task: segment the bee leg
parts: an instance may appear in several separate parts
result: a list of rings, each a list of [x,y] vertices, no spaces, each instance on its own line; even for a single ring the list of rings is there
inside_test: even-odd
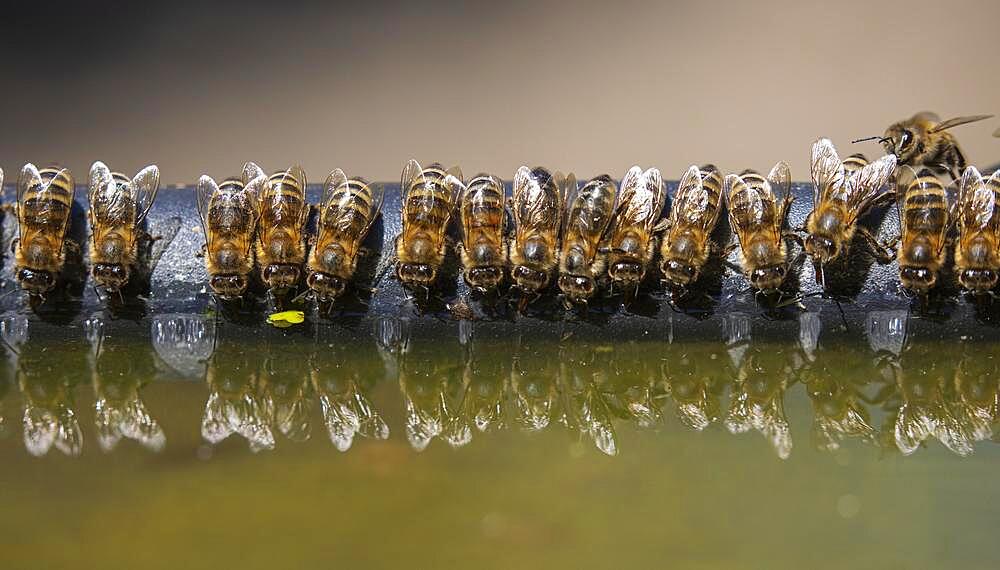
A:
[[[723,259],[723,265],[730,269],[738,274],[743,274],[743,269],[737,264],[730,261]]]
[[[864,238],[872,254],[879,263],[883,265],[890,263],[896,255],[894,249],[899,240],[898,237],[888,244],[881,244],[873,234],[866,228],[859,226],[856,231]]]
[[[793,231],[786,231],[782,233],[782,238],[791,240],[797,244],[800,248],[804,246],[804,242],[803,237]]]

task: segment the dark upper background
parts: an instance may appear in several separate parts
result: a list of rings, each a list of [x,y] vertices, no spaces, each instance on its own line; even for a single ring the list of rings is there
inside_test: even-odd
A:
[[[468,175],[484,169],[509,177],[520,163],[537,163],[587,176],[606,171],[619,176],[632,163],[658,166],[675,179],[689,163],[715,162],[724,169],[767,168],[779,158],[790,161],[795,179],[807,179],[809,144],[820,135],[831,136],[843,152],[880,153],[875,145],[848,145],[851,138],[880,133],[889,122],[927,108],[946,116],[1000,112],[998,73],[1000,2],[936,0],[814,3],[775,0],[763,2],[562,3],[505,2],[482,6],[460,1],[274,4],[244,2],[139,4],[130,2],[20,3],[5,7],[0,44],[3,84],[0,105],[0,162],[10,179],[23,162],[58,162],[73,168],[80,180],[94,158],[130,173],[151,161],[160,164],[166,183],[189,183],[204,171],[219,177],[236,173],[241,163],[252,158],[271,170],[299,161],[318,183],[333,166],[374,179],[396,179],[406,158],[460,164]],[[990,137],[1000,119],[955,130],[973,162],[991,163],[1000,158],[1000,140]]]

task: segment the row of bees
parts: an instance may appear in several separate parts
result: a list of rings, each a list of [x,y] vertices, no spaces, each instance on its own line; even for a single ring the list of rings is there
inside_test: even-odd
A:
[[[821,285],[824,266],[844,256],[856,233],[866,240],[877,260],[898,260],[901,285],[923,296],[933,287],[944,264],[952,226],[959,230],[955,261],[960,283],[972,292],[993,290],[1000,270],[1000,211],[996,207],[1000,176],[985,178],[967,162],[949,128],[989,117],[964,117],[943,121],[929,112],[892,125],[879,140],[888,153],[872,163],[859,153],[842,160],[830,140],[821,139],[812,146],[811,172],[815,187],[813,209],[802,228],[788,229],[786,220],[792,201],[790,168],[779,161],[766,176],[751,170],[725,175],[712,165],[690,167],[681,178],[668,216],[662,216],[667,197],[660,171],[632,167],[618,184],[605,174],[578,185],[574,176],[523,166],[515,174],[509,202],[501,178],[483,173],[465,181],[459,169],[407,162],[401,177],[401,229],[391,256],[397,278],[413,291],[428,293],[435,285],[448,251],[448,227],[455,216],[463,235],[456,248],[468,286],[482,294],[497,291],[508,276],[519,293],[521,311],[554,282],[567,305],[588,303],[605,280],[622,292],[638,291],[659,252],[659,269],[668,288],[682,294],[697,281],[710,255],[738,253],[738,268],[754,289],[769,295],[779,293],[795,260],[789,254],[788,241],[797,242],[813,263]],[[270,294],[284,295],[305,285],[319,302],[329,302],[342,295],[353,279],[368,231],[380,214],[385,188],[334,170],[325,181],[314,237],[307,234],[311,207],[306,198],[306,175],[298,166],[268,176],[253,162],[245,164],[240,176],[218,182],[204,175],[197,184],[197,204],[206,239],[204,257],[212,292],[227,301],[246,295],[255,269]],[[97,162],[90,171],[91,274],[96,285],[111,293],[122,289],[136,268],[140,244],[153,238],[140,229],[159,188],[159,171],[151,165],[130,179]],[[68,169],[23,167],[17,182],[16,280],[35,299],[53,289],[72,243],[66,240],[75,183]],[[857,221],[874,206],[896,199],[900,213],[900,236],[884,244]],[[725,204],[735,242],[718,248],[710,238]],[[958,185],[958,200],[950,199],[949,185]]]

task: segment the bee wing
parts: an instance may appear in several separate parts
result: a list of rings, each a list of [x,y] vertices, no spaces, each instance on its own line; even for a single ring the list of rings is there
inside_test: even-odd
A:
[[[472,186],[471,185],[463,188],[458,200],[463,241],[464,245],[467,249],[471,248],[473,244],[469,242],[469,235],[466,229],[470,227],[473,222],[472,215],[475,212],[486,208],[484,186],[482,185]],[[501,218],[501,229],[503,226],[503,222]]]
[[[979,171],[973,166],[968,166],[964,172],[960,182],[958,200],[958,218],[957,223],[962,230],[982,230],[986,228],[992,219],[994,210],[996,206],[994,193],[992,189],[986,185]]]
[[[968,116],[953,118],[942,122],[934,126],[930,131],[932,133],[940,132],[953,127],[974,122],[976,122],[992,118],[994,115],[975,115],[973,116]]]
[[[247,248],[245,252],[248,255],[253,246],[253,237],[256,233],[256,229],[260,216],[260,197],[269,184],[267,176],[262,173],[246,184],[246,185],[239,193],[243,200],[245,200],[252,213],[252,219],[248,229],[248,233],[251,239],[247,239]]]
[[[764,201],[756,190],[746,184],[740,176],[735,174],[728,174],[724,180],[723,194],[726,198],[726,204],[729,211],[729,218],[731,229],[737,236],[741,245],[747,243],[747,239],[755,227],[760,223],[764,213]],[[737,195],[742,196],[739,203],[735,202]]]
[[[88,180],[88,201],[92,206],[96,200],[97,194],[114,183],[112,174],[109,168],[101,161],[95,161],[90,170]]]
[[[794,199],[791,193],[791,178],[790,167],[783,161],[778,161],[769,173],[766,180],[765,191],[770,192],[775,205],[778,209],[775,219],[775,226],[774,230],[776,234],[780,235],[789,208]]]
[[[400,191],[403,198],[404,207],[406,201],[406,197],[412,184],[418,177],[422,177],[422,169],[419,163],[415,159],[410,159],[404,167],[401,177],[401,186]]]
[[[62,211],[56,212],[48,205],[55,202],[47,197],[51,190],[51,181],[63,176],[68,180],[70,188],[70,204],[72,204],[75,192],[75,184],[71,173],[67,169],[63,168],[43,186],[41,176],[37,168],[33,164],[29,163],[22,168],[17,185],[17,195],[18,211],[22,207],[28,191],[37,187],[35,197],[39,199],[39,204],[45,204],[33,212],[35,222],[42,225],[51,224],[59,224],[60,228],[60,238],[64,237],[69,225],[70,216]],[[23,233],[24,227],[22,222],[19,226],[19,230]]]
[[[872,201],[880,195],[882,189],[887,187],[895,172],[897,161],[896,155],[888,154],[876,161],[868,164],[849,178],[846,185],[847,201],[851,218],[847,222],[851,224],[868,209]]]
[[[457,203],[459,195],[464,192],[466,187],[462,178],[461,171],[456,168],[458,167],[454,167],[445,178],[445,183],[447,184],[450,194],[450,203],[453,209]],[[457,175],[451,172],[452,170],[456,171]]]
[[[157,165],[150,165],[145,168],[136,174],[131,183],[134,202],[137,209],[137,215],[136,224],[140,224],[144,220],[156,197],[159,188],[160,174]]]
[[[557,184],[560,189],[560,194],[562,207],[560,219],[561,219],[559,234],[561,240],[568,230],[574,202],[579,194],[580,188],[574,174],[572,173],[557,181]]]
[[[210,202],[213,196],[217,194],[219,190],[217,183],[209,175],[202,175],[199,179],[196,188],[196,202],[198,211],[206,241],[209,246],[213,237],[207,229],[209,223],[208,218]]]
[[[835,196],[842,190],[845,180],[845,170],[842,162],[832,142],[826,138],[822,138],[813,143],[811,158],[811,175],[814,185],[814,198],[813,202],[814,208],[824,199],[829,199]]]
[[[938,114],[930,111],[920,111],[922,112],[915,113],[910,120],[914,122],[924,121],[929,122],[936,123],[940,122],[940,118]]]
[[[675,192],[674,200],[671,211],[672,226],[682,220],[694,222],[701,220],[706,227],[709,221],[703,214],[708,208],[710,204],[710,197],[704,188],[699,167],[692,164],[682,177]]]
[[[243,166],[241,172],[241,180],[245,187],[252,180],[260,176],[264,176],[266,179],[266,173],[262,168],[252,161],[247,161]]]
[[[343,170],[337,168],[330,172],[324,184],[322,196],[320,202],[320,206],[324,215],[330,205],[336,190],[347,183],[347,177]],[[344,201],[348,199],[347,192],[340,197],[339,205],[343,205]]]
[[[380,214],[384,200],[385,188],[385,184],[381,183],[374,183],[369,186],[372,192],[372,201],[371,216],[362,234],[364,236],[367,234],[374,222]]]

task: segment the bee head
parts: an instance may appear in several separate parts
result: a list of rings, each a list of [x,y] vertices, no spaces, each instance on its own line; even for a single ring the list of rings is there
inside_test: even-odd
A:
[[[668,280],[675,285],[685,286],[696,280],[698,276],[698,270],[694,266],[687,264],[675,259],[669,259],[662,264],[661,269]]]
[[[223,299],[228,300],[239,298],[246,291],[248,284],[247,276],[242,275],[228,274],[226,275],[215,275],[210,278],[209,283],[210,287],[217,295]]]
[[[322,272],[311,272],[307,278],[307,286],[317,294],[320,301],[326,302],[336,298],[342,295],[346,288],[346,284],[344,280],[338,277]]]
[[[528,291],[538,291],[544,288],[548,284],[549,278],[548,273],[532,269],[523,265],[519,265],[512,271],[512,277],[516,282],[519,288]]]
[[[16,279],[24,290],[33,295],[41,295],[53,289],[55,285],[55,277],[52,272],[41,270],[37,270],[26,268],[22,268],[17,273]]]
[[[754,288],[765,293],[769,293],[777,291],[784,281],[787,273],[786,267],[782,264],[773,266],[756,268],[750,274],[749,279]]]
[[[936,273],[927,267],[911,266],[900,266],[900,280],[903,287],[908,290],[921,294],[926,294],[934,285],[936,281]]]
[[[486,266],[482,267],[474,267],[466,270],[465,277],[467,283],[472,287],[487,290],[491,290],[498,286],[503,276],[502,268],[494,266]]]
[[[410,284],[428,286],[434,282],[436,278],[436,269],[430,265],[426,264],[412,263],[400,263],[397,268],[397,276],[402,283],[406,284]]]
[[[900,163],[908,163],[917,153],[917,142],[919,133],[911,126],[906,126],[898,123],[889,127],[880,141],[887,153],[895,155]]]
[[[637,283],[641,281],[644,275],[644,271],[642,265],[636,262],[620,261],[610,265],[609,270],[609,274],[612,279],[619,282],[632,283]]]
[[[95,281],[98,285],[110,291],[117,291],[126,284],[129,278],[129,272],[127,267],[121,264],[95,263],[92,269],[92,274]]]
[[[291,264],[271,264],[264,267],[261,274],[263,280],[269,288],[273,289],[282,290],[294,287],[298,283],[300,276],[300,268]]]
[[[811,234],[804,240],[804,251],[815,261],[824,264],[835,258],[839,253],[839,244],[829,238],[818,235]]]
[[[970,291],[979,292],[991,291],[996,285],[998,281],[998,277],[997,272],[989,269],[965,269],[959,276],[959,281],[963,288]]]
[[[596,286],[594,279],[585,276],[577,275],[561,275],[558,280],[558,284],[561,290],[572,300],[586,300],[593,296]]]

